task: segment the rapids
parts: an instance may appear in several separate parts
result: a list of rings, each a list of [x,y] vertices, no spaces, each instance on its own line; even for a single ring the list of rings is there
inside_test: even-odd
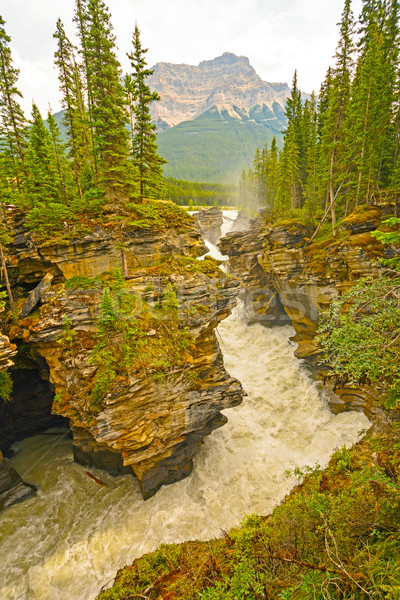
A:
[[[90,471],[109,485],[102,488],[85,474],[86,468],[73,462],[71,441],[61,431],[58,437],[38,435],[15,444],[14,466],[23,478],[39,487],[38,495],[32,499],[10,507],[0,515],[0,599],[8,600],[94,600],[101,587],[114,577],[116,570],[163,543],[210,538],[240,523],[244,515],[253,512],[265,514],[278,504],[295,482],[285,476],[285,470],[317,462],[324,466],[335,448],[357,442],[359,432],[369,426],[369,420],[360,412],[347,412],[334,416],[328,409],[325,401],[294,355],[294,344],[288,340],[294,331],[289,326],[270,330],[257,324],[248,326],[242,321],[240,304],[217,329],[227,371],[241,381],[248,395],[240,406],[224,411],[230,421],[207,438],[195,460],[192,474],[185,480],[163,488],[151,500],[143,501],[135,478],[128,476],[112,477],[94,468]]]

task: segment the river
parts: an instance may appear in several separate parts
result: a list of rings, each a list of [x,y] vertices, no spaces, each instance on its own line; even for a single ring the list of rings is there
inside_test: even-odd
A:
[[[128,476],[112,477],[94,468],[90,471],[109,485],[102,488],[85,474],[85,468],[73,462],[72,443],[61,431],[57,437],[38,435],[17,443],[13,463],[23,478],[40,487],[36,497],[7,509],[0,516],[0,599],[5,600],[94,600],[101,587],[112,579],[118,569],[144,553],[152,550],[162,543],[214,537],[240,522],[249,513],[267,514],[278,504],[293,485],[294,479],[285,477],[285,471],[296,466],[326,464],[332,452],[343,445],[350,445],[359,439],[359,432],[370,425],[363,413],[349,411],[335,416],[328,410],[326,402],[294,355],[295,346],[289,339],[294,330],[287,326],[270,330],[256,324],[248,326],[242,321],[240,304],[217,329],[226,367],[230,374],[240,380],[248,395],[240,406],[224,411],[230,421],[207,438],[195,460],[192,474],[185,480],[163,488],[151,500],[143,501],[135,478]]]

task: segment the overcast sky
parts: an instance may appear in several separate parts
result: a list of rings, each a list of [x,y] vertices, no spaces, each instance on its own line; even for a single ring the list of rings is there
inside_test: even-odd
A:
[[[117,41],[119,56],[124,71],[129,69],[125,53],[131,49],[131,37],[136,20],[141,31],[142,45],[150,49],[147,55],[149,66],[159,62],[186,63],[196,65],[201,61],[212,59],[226,52],[247,56],[261,78],[267,81],[291,82],[295,68],[297,68],[300,88],[305,92],[318,91],[338,42],[338,27],[344,0],[205,0],[108,0]],[[58,17],[62,18],[68,35],[73,38],[76,29],[72,22],[75,0],[0,0],[0,14],[6,22],[6,31],[11,37],[14,64],[21,70],[19,87],[24,96],[23,108],[29,113],[33,98],[41,111],[46,112],[49,101],[54,112],[60,109],[57,73],[53,65],[55,42],[52,37]],[[360,12],[361,0],[353,0],[352,5],[356,18]]]

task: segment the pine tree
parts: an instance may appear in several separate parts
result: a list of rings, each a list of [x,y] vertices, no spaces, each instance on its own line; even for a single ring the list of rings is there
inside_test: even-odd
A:
[[[297,84],[297,71],[295,71],[292,86],[291,95],[287,100],[285,112],[287,118],[288,124],[287,128],[285,132],[284,145],[282,152],[280,171],[280,182],[278,199],[280,208],[284,210],[290,206],[292,209],[299,208],[302,203],[301,166],[302,153],[301,146],[301,116],[302,112],[301,93]]]
[[[19,72],[13,65],[10,47],[11,38],[7,34],[4,27],[5,22],[0,15],[0,149],[2,166],[5,170],[7,183],[11,195],[15,181],[18,194],[22,193],[22,181],[24,169],[26,146],[26,121],[18,99],[23,97],[17,87],[17,83]]]
[[[154,71],[147,68],[145,57],[147,50],[142,47],[140,39],[140,32],[136,23],[132,39],[133,51],[127,55],[130,60],[134,76],[125,78],[125,85],[131,99],[131,110],[133,125],[132,150],[133,162],[137,170],[140,193],[140,197],[161,197],[165,192],[165,184],[162,171],[162,166],[166,161],[158,155],[158,151],[156,139],[156,126],[151,122],[150,107],[151,103],[160,100],[160,96],[155,92],[151,92],[146,80]]]
[[[47,117],[47,123],[50,136],[51,145],[54,163],[56,168],[56,175],[55,186],[57,190],[57,194],[60,200],[67,204],[73,195],[72,175],[69,164],[66,157],[65,150],[65,145],[61,140],[60,131],[49,106]]]
[[[353,64],[353,54],[354,50],[353,37],[354,26],[350,0],[345,0],[340,27],[340,38],[335,55],[336,63],[332,71],[329,86],[326,90],[326,109],[323,119],[321,131],[321,175],[326,183],[327,199],[327,209],[331,211],[332,229],[334,236],[336,232],[336,205],[338,201],[338,196],[343,187],[347,173],[345,165],[345,151],[347,141],[345,137],[345,124],[348,114],[348,108],[350,96],[350,87]]]
[[[259,207],[264,204],[266,197],[266,165],[267,145],[265,145],[263,149],[257,148],[255,152],[253,163],[253,171],[256,182],[257,203]]]
[[[320,195],[319,176],[318,166],[319,166],[318,126],[317,101],[315,93],[313,92],[309,101],[307,100],[304,107],[303,126],[305,131],[304,135],[307,144],[306,151],[306,167],[304,188],[305,194],[305,204],[309,217],[313,220],[314,216],[318,209]]]
[[[91,62],[89,49],[90,19],[88,5],[89,0],[76,0],[76,5],[74,19],[77,29],[77,33],[80,44],[79,54],[81,55],[82,63],[79,68],[79,76],[82,72],[82,81],[83,85],[82,89],[84,98],[86,98],[86,103],[88,112],[90,148],[92,149],[92,169],[94,173],[94,178],[96,182],[98,173],[97,164],[98,157],[95,145],[95,141],[93,119],[92,111],[93,103],[93,92]]]
[[[130,193],[132,177],[129,155],[129,135],[127,127],[126,95],[121,81],[122,77],[121,68],[116,56],[114,35],[109,12],[103,0],[89,0],[84,22],[84,33],[81,37],[84,41],[84,59],[86,63],[86,77],[88,88],[90,122],[93,129],[93,143],[97,167],[97,174],[99,182],[104,188],[107,198],[112,201],[114,209]],[[83,1],[77,3],[83,6]]]
[[[329,66],[324,80],[321,85],[318,100],[317,130],[318,138],[320,140],[326,117],[329,107],[329,102],[330,90],[332,83],[332,79],[333,75],[331,66],[330,68]]]
[[[266,163],[267,163],[266,170],[267,181],[266,182],[266,203],[269,208],[273,210],[274,209],[276,197],[278,192],[279,178],[279,155],[275,136],[274,136],[267,154]]]
[[[46,204],[52,201],[62,202],[64,197],[63,190],[63,185],[60,181],[51,136],[45,125],[37,106],[33,103],[31,125],[29,129],[28,146],[26,156],[26,175],[24,183],[28,205],[31,208],[41,201]]]
[[[395,101],[400,97],[400,76],[399,53],[399,9],[398,0],[392,0],[390,8],[390,15],[388,23],[388,28],[394,43],[392,50],[393,54],[393,64],[394,68],[393,79],[393,118],[391,131],[392,139],[392,150],[389,185],[396,201],[400,193],[400,163],[399,159],[400,143],[400,103]]]
[[[349,114],[349,126],[353,138],[352,159],[352,183],[356,202],[373,202],[382,191],[390,182],[393,170],[393,156],[396,151],[396,122],[397,100],[398,54],[399,33],[398,28],[398,3],[379,0],[364,0],[361,17],[360,42],[360,54],[352,89],[352,96]]]
[[[59,71],[60,90],[62,94],[62,105],[65,110],[63,123],[66,128],[69,142],[69,156],[72,160],[75,181],[80,196],[82,199],[82,178],[90,172],[92,180],[95,175],[94,166],[92,160],[91,139],[86,110],[84,103],[83,88],[81,77],[75,56],[75,49],[67,37],[60,18],[57,23],[57,29],[53,36],[57,40],[58,46],[55,55],[55,63]]]

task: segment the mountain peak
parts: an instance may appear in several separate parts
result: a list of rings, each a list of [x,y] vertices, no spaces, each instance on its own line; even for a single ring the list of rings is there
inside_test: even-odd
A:
[[[198,66],[201,67],[207,67],[224,66],[231,65],[236,63],[240,63],[247,66],[250,66],[249,59],[244,56],[238,56],[232,53],[228,52],[224,52],[222,55],[211,60],[201,61]]]
[[[172,127],[184,121],[189,121],[196,118],[213,107],[226,112],[238,119],[241,108],[247,113],[254,106],[265,106],[272,111],[270,118],[274,119],[274,105],[279,105],[282,111],[290,91],[286,84],[270,84],[262,80],[251,65],[248,58],[244,56],[238,56],[230,52],[224,52],[221,56],[200,62],[197,66],[184,64],[158,63],[153,67],[153,74],[148,81],[150,88],[160,94],[161,101],[153,104],[152,111],[152,117],[160,130]]]

